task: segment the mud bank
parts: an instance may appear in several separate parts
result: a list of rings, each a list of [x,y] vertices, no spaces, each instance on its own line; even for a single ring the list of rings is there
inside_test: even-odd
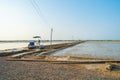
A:
[[[20,56],[23,56],[24,54],[27,55],[27,54],[30,55],[30,54],[37,53],[39,52],[40,53],[40,56],[42,54],[43,55],[43,54],[45,55],[46,54],[49,52],[60,50],[84,42],[84,41],[71,42],[71,43],[55,44],[50,46],[50,45],[46,45],[44,46],[45,47],[44,49],[39,49],[38,46],[35,49],[28,49],[27,47],[19,48],[19,49],[8,49],[8,50],[2,50],[0,51],[0,57],[11,56],[11,55],[20,55]],[[21,54],[21,55],[20,54]],[[23,54],[23,55],[22,55]]]
[[[106,71],[105,68],[106,65],[104,64],[52,64],[48,62],[49,63],[43,62],[36,62],[20,61],[6,61],[6,57],[0,57],[0,65],[1,63],[0,70],[0,80],[120,80],[120,69],[111,71]]]

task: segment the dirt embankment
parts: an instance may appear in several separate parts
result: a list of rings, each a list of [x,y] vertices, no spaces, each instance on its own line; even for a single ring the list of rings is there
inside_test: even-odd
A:
[[[45,45],[43,49],[39,49],[37,46],[35,49],[29,49],[26,47],[21,48],[17,49],[13,49],[5,50],[0,51],[0,57],[11,56],[11,55],[22,54],[28,53],[31,54],[34,52],[35,54],[35,50],[37,52],[41,52],[39,53],[43,52],[47,52],[45,53],[49,52],[62,49],[75,45],[81,43],[85,41],[78,41],[76,42],[67,43],[57,44],[49,45]],[[41,51],[38,51],[39,50]],[[42,53],[42,54],[43,54],[44,53]]]
[[[76,42],[67,43],[59,44],[49,45],[45,46],[45,49],[41,50],[41,51],[40,55],[49,55],[53,52],[67,48],[84,42],[86,41],[78,41]]]
[[[55,64],[40,62],[35,62],[19,61],[5,61],[6,57],[0,57],[0,65],[1,63],[0,70],[0,80],[120,80],[120,69],[117,71],[108,71],[104,70],[105,65],[103,64]]]

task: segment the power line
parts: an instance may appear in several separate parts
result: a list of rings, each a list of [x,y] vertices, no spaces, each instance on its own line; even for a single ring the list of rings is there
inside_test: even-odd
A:
[[[44,23],[50,27],[51,27],[47,20],[45,18],[39,6],[36,2],[35,0],[30,0],[30,2],[35,10],[39,16],[43,19]],[[51,29],[50,44],[52,45],[52,35],[53,29]],[[50,45],[50,47],[51,47],[51,46]]]
[[[36,7],[32,1],[33,0],[29,0],[35,10],[40,17],[38,9]]]
[[[40,17],[42,18],[43,22],[49,26],[50,26],[48,22],[45,18],[39,6],[36,2],[35,0],[29,0],[35,10]]]

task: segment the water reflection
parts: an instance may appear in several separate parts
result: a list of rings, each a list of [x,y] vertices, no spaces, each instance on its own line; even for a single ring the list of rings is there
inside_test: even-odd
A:
[[[96,42],[91,41],[87,42],[77,45],[73,47],[68,48],[54,53],[50,55],[55,56],[74,56],[87,57],[96,58],[100,58],[109,59],[107,58],[114,59],[119,59],[120,61],[120,42]]]

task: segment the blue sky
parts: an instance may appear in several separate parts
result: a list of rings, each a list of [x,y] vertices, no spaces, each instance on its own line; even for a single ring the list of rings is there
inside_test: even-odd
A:
[[[97,40],[101,39],[106,40],[111,39],[115,39],[119,40],[120,38],[120,31],[119,33],[120,27],[120,0],[0,0],[0,40],[26,40],[31,39],[35,35],[39,35],[44,39],[49,39],[50,37],[50,29],[53,28],[53,39],[67,40],[72,39],[97,39]],[[35,8],[36,4],[40,7]]]

